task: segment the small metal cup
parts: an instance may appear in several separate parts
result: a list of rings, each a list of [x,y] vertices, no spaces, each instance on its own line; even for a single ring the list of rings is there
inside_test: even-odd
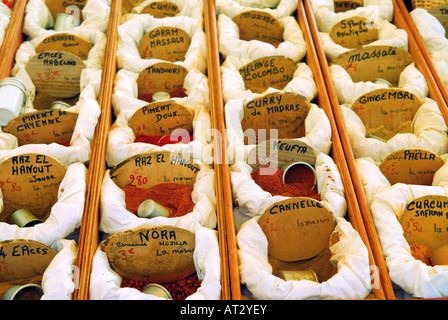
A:
[[[61,101],[53,101],[50,106],[50,110],[65,110],[71,107],[71,105],[65,102]]]
[[[284,165],[281,169],[283,170],[283,183],[287,183],[291,181],[288,180],[288,176],[296,166],[302,166],[307,168],[307,169],[312,171],[314,176],[314,183],[312,188],[310,189],[314,189],[316,186],[317,181],[316,177],[316,173],[313,167],[309,164],[305,162],[294,162],[292,163],[288,163]]]
[[[56,17],[54,27],[55,32],[56,31],[65,31],[70,30],[78,26],[79,26],[79,19],[73,15],[65,13],[60,13],[56,15]]]
[[[166,288],[158,284],[150,284],[146,286],[145,286],[142,291],[143,293],[152,295],[168,299],[172,300],[172,296],[171,295]]]
[[[35,216],[29,211],[26,209],[17,209],[10,217],[9,222],[13,224],[15,224],[22,228],[32,227],[40,223],[42,223],[42,221]]]
[[[388,81],[384,79],[380,78],[375,78],[372,82],[376,84],[381,84],[385,85],[389,88],[393,87],[392,86],[392,84]]]
[[[152,96],[152,101],[154,102],[158,101],[165,100],[169,99],[171,97],[169,93],[164,91],[158,91],[160,92],[155,92]]]
[[[313,270],[309,269],[305,270],[296,270],[280,271],[279,273],[279,277],[286,281],[295,280],[293,281],[307,280],[311,281],[318,282],[318,279],[316,274]]]
[[[143,201],[140,205],[138,209],[137,214],[139,217],[146,218],[158,217],[159,216],[168,217],[170,212],[169,209],[154,201],[150,199]]]
[[[24,285],[17,285],[10,288],[6,292],[3,297],[3,300],[18,300],[16,296],[20,293],[22,293],[25,291],[33,291],[36,293],[39,298],[43,296],[43,291],[42,287],[36,284],[28,284]]]

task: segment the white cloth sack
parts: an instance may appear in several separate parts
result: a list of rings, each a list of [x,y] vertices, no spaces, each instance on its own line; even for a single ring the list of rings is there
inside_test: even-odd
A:
[[[340,104],[353,104],[360,96],[375,90],[387,87],[385,84],[377,84],[371,81],[364,81],[354,82],[348,72],[341,66],[335,64],[329,65],[329,71],[331,78],[338,100]],[[415,67],[414,63],[410,63],[400,74],[397,88],[405,89],[422,99],[428,97],[429,89],[426,80],[423,74]]]
[[[137,80],[140,73],[137,73],[125,70],[119,70],[116,74],[114,84],[114,90],[112,98],[112,105],[114,113],[117,116],[122,110],[131,110],[134,112],[140,108],[148,104],[148,102],[143,100],[138,99],[138,87]],[[188,72],[184,80],[184,88],[186,91],[187,96],[183,98],[178,98],[174,97],[170,99],[180,104],[192,105],[197,104],[202,104],[208,107],[209,97],[209,93],[208,80],[206,76],[194,68]]]
[[[216,231],[195,224],[187,228],[183,228],[195,233],[195,248],[193,257],[198,277],[202,282],[200,288],[193,294],[186,298],[186,300],[219,300],[221,296],[221,274],[218,239]],[[111,268],[106,254],[98,248],[93,258],[90,286],[90,300],[166,300],[163,298],[152,295],[145,294],[134,288],[120,288],[122,280],[122,278]],[[173,225],[168,222],[162,225]],[[129,227],[124,230],[132,229]],[[145,224],[139,225],[144,226]]]
[[[165,60],[159,59],[142,59],[138,50],[139,44],[144,35],[153,29],[164,26],[174,27],[184,30],[191,38],[191,43],[186,53],[183,61],[177,61],[173,63],[183,66],[189,70],[196,69],[202,73],[205,73],[206,65],[206,43],[202,20],[200,20],[184,16],[169,17],[158,19],[148,14],[136,15],[118,27],[117,60],[118,69],[123,69],[138,73],[151,65],[155,62],[165,62]]]
[[[115,184],[111,179],[109,169],[105,174],[103,181],[101,193],[101,205],[102,213],[99,227],[101,231],[110,234],[119,232],[139,226],[151,226],[161,224],[169,224],[177,227],[188,228],[193,224],[198,223],[204,227],[215,228],[217,223],[217,219],[215,209],[216,201],[213,187],[214,183],[214,173],[213,169],[206,165],[199,165],[200,169],[197,174],[196,179],[191,196],[192,200],[195,205],[192,212],[180,217],[168,218],[164,217],[142,218],[126,210],[125,195],[124,191]]]
[[[386,20],[381,19],[378,24],[378,40],[372,42],[361,47],[375,46],[379,46],[381,45],[398,47],[407,51],[408,49],[408,37],[407,32],[403,29],[398,29],[395,25],[391,23]],[[327,58],[331,61],[335,58],[341,54],[345,53],[353,49],[345,47],[334,42],[329,33],[320,32],[319,34],[323,49],[325,53]]]
[[[4,3],[0,3],[0,46],[3,42],[3,40],[8,26],[10,21],[11,13],[11,9],[8,8]]]
[[[254,182],[251,176],[253,170],[251,166],[243,162],[234,163],[230,168],[231,182],[234,203],[239,207],[248,209],[241,213],[255,217],[263,215],[268,208],[275,203],[284,200],[290,199],[290,197],[278,196],[274,196],[264,190]],[[321,196],[321,202],[337,217],[345,217],[347,206],[344,193],[345,193],[340,174],[332,158],[325,154],[317,152],[317,156],[314,168],[316,173],[317,184],[316,186],[318,191]]]
[[[255,98],[259,95],[253,94],[247,94],[243,99],[231,100],[225,104],[226,140],[230,164],[239,161],[247,162],[247,157],[250,151],[258,145],[252,144],[246,145],[244,141],[244,134],[241,122],[244,117],[244,105]],[[323,110],[315,104],[311,102],[311,107],[305,121],[305,136],[301,137],[297,137],[297,140],[304,142],[311,147],[327,154],[331,151],[331,126],[328,118]],[[268,90],[268,93],[275,90]]]
[[[246,7],[259,8],[274,8],[278,6],[281,0],[232,0],[242,6]]]
[[[363,123],[357,114],[347,105],[341,105],[340,109],[343,116],[348,137],[350,141],[351,147],[355,158],[369,157],[376,161],[381,162],[392,153],[399,150],[407,148],[420,148],[432,151],[439,155],[444,154],[448,152],[448,143],[447,126],[437,104],[434,100],[427,98],[423,98],[423,103],[417,112],[412,121],[413,132],[397,134],[386,142],[373,138],[366,138],[366,129]]]
[[[44,0],[29,0],[26,7],[24,19],[23,30],[24,34],[32,39],[41,36],[48,36],[57,33],[57,31],[52,30],[55,22],[48,7],[46,5]],[[82,17],[82,21],[78,27],[73,28],[70,32],[74,31],[78,28],[94,29],[104,33],[106,32],[108,25],[110,10],[110,0],[88,0],[84,8],[80,12],[78,6],[67,7],[66,13],[81,17]]]
[[[188,1],[180,0],[171,0],[170,2],[176,5],[179,11],[175,16],[185,16],[190,17],[196,19],[202,19],[203,15],[203,0],[192,0]],[[146,0],[132,8],[131,12],[128,16],[132,17],[132,14],[141,14],[143,9],[151,3],[164,2],[164,0]],[[128,19],[130,18],[125,18]]]
[[[367,19],[375,23],[381,18],[392,23],[394,6],[392,0],[364,0],[362,8],[361,7],[343,12],[335,12],[334,3],[332,0],[310,0],[310,3],[319,31],[328,33],[337,22],[352,16],[359,16],[369,18]]]
[[[289,16],[294,13],[297,8],[298,0],[286,0],[256,1],[256,3],[251,0],[216,0],[215,3],[217,14],[224,14],[232,18],[242,12],[255,9],[263,11],[269,13],[275,17],[279,19],[284,17]]]
[[[37,241],[45,244],[49,246],[57,240],[65,238],[81,226],[81,222],[84,208],[87,176],[87,168],[81,163],[74,163],[67,167],[66,173],[58,189],[58,198],[56,203],[52,206],[50,215],[45,221],[32,227],[25,228],[21,228],[14,224],[10,224],[5,222],[0,222],[0,234],[2,239],[25,239]],[[3,196],[0,191],[0,208],[3,212],[4,205],[3,200]],[[4,162],[7,158],[1,157],[0,162]]]
[[[264,41],[254,40],[246,41],[239,38],[239,29],[237,25],[231,18],[224,14],[219,14],[217,23],[219,50],[224,58],[228,56],[233,56],[252,60],[268,56],[286,56],[297,62],[303,59],[306,53],[306,43],[304,39],[303,34],[297,21],[294,17],[290,16],[284,17],[279,20],[284,29],[283,34],[283,41],[276,47]]]
[[[245,88],[245,83],[238,69],[253,61],[252,60],[239,58],[231,56],[228,56],[221,65],[222,87],[223,98],[225,103],[232,99],[240,99],[245,97],[245,95],[251,95],[253,94],[251,90]],[[293,79],[280,91],[297,93],[303,95],[308,101],[312,101],[317,96],[317,88],[311,68],[306,63],[297,63],[297,68],[293,75]]]
[[[336,265],[338,272],[327,281],[320,283],[306,280],[296,281],[286,281],[272,274],[273,269],[268,260],[268,243],[265,235],[258,223],[259,217],[254,217],[243,224],[237,235],[238,252],[240,264],[239,268],[240,272],[241,283],[245,285],[254,298],[258,300],[302,300],[307,299],[311,300],[338,299],[364,299],[371,291],[370,267],[367,249],[358,233],[345,219],[336,217],[336,226],[334,232],[339,234],[340,240],[336,243],[328,245],[332,254],[331,263]]]
[[[398,219],[404,211],[407,204],[417,198],[428,195],[448,195],[448,187],[409,185],[399,183],[394,185],[375,195],[370,207],[372,215],[388,269],[391,280],[407,293],[419,298],[438,298],[448,296],[448,266],[428,266],[424,263],[414,258],[411,254],[410,247],[403,234],[403,230]]]
[[[195,161],[201,161],[210,165],[213,161],[213,147],[210,138],[211,122],[209,113],[204,105],[199,104],[195,105],[183,105],[187,108],[194,112],[193,125],[193,140],[186,143],[168,144],[161,146],[143,142],[135,142],[135,135],[132,129],[129,125],[129,121],[134,114],[133,110],[124,110],[120,112],[111,128],[109,132],[106,150],[106,161],[109,166],[114,166],[135,155],[152,151],[168,151],[181,154],[186,157],[190,157]],[[176,135],[176,130],[174,130],[173,135]]]

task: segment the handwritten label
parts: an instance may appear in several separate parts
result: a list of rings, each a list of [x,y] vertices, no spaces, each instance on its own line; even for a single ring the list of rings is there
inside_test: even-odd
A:
[[[293,93],[272,93],[255,98],[244,105],[244,117],[241,122],[243,131],[246,132],[251,129],[254,134],[251,136],[247,135],[245,140],[246,144],[250,144],[259,143],[270,139],[270,129],[276,129],[276,134],[278,139],[295,138],[300,138],[305,136],[305,120],[311,107],[310,103],[301,95]],[[266,135],[259,135],[261,129],[266,131]]]
[[[250,11],[245,11],[237,15],[232,19],[237,25],[239,29],[239,38],[246,41],[257,40],[272,44],[276,47],[283,41],[283,35],[284,29],[282,23],[270,13],[258,10],[248,10]]]
[[[415,243],[426,246],[430,250],[434,250],[440,247],[448,244],[448,197],[437,195],[428,195],[416,199],[408,203],[400,219],[401,226],[403,227],[404,235],[409,244]]]
[[[141,227],[131,230],[115,234],[110,236],[100,244],[101,250],[105,252],[112,268],[116,272],[122,277],[135,280],[157,281],[164,282],[173,282],[182,279],[196,271],[193,258],[193,254],[195,249],[195,235],[191,232],[181,228],[169,226],[157,226],[155,227]]]
[[[179,9],[177,5],[174,3],[166,1],[158,1],[156,2],[152,2],[143,8],[142,12],[140,13],[145,14],[149,14],[157,18],[173,17],[177,15],[179,13]]]
[[[0,242],[0,282],[10,281],[29,278],[43,274],[54,257],[57,253],[56,251],[45,245],[36,241],[32,240],[14,239],[16,240],[8,240]]]
[[[11,157],[4,161],[0,166],[0,186],[3,196],[5,210],[0,215],[0,221],[7,221],[12,213],[17,210],[22,208],[27,209],[39,219],[44,220],[49,216],[51,207],[57,202],[58,192],[59,186],[65,175],[66,169],[64,165],[58,160],[50,156],[42,154],[30,153]]]
[[[160,59],[172,62],[183,61],[191,43],[191,37],[182,29],[174,27],[163,26],[154,29],[145,34],[139,44],[139,51],[141,58],[145,59],[150,58]]]
[[[410,148],[397,151],[389,155],[379,166],[380,170],[392,185],[396,183],[402,183],[420,185],[431,185],[432,183],[435,172],[441,168],[444,163],[440,156],[431,151],[415,148]]]
[[[189,186],[193,186],[196,180],[196,176],[200,169],[199,165],[193,163],[192,159],[188,158],[176,153],[172,153],[167,151],[161,152],[151,152],[137,155],[130,158],[117,165],[116,167],[112,168],[110,172],[112,180],[120,187],[134,187],[147,189],[161,183],[169,183],[173,182]]]
[[[69,143],[71,139],[78,117],[77,113],[60,110],[44,110],[24,114],[10,122],[2,131],[12,134],[17,137],[19,146],[29,144],[38,144],[40,143],[49,144],[54,142],[59,143]]]
[[[445,37],[448,33],[448,3],[444,3],[440,4],[433,7],[427,10],[427,11],[437,19],[445,29]]]
[[[282,56],[274,56],[272,57],[264,57],[251,62],[242,67],[239,71],[242,77],[246,87],[246,89],[250,90],[255,93],[262,93],[271,87],[276,89],[283,90],[288,83],[293,79],[295,70],[297,69],[297,66],[292,59]]]
[[[367,21],[366,18],[357,16],[342,20],[335,24],[329,34],[330,38],[336,43],[346,48],[358,48],[378,40],[378,29],[374,25],[373,21]]]
[[[53,97],[66,98],[73,97],[80,93],[80,80],[82,70],[86,67],[83,61],[77,56],[68,52],[49,51],[39,53],[32,57],[30,59],[25,68],[36,88],[36,91],[47,94]]]
[[[160,91],[164,91],[170,93],[183,88],[186,75],[187,75],[188,71],[185,67],[169,62],[159,62],[143,70],[139,75],[137,80],[138,90],[138,98],[148,102],[152,102],[151,98],[153,94]]]
[[[334,3],[334,10],[336,13],[349,11],[357,8],[363,6],[363,0],[335,0]]]
[[[194,115],[192,111],[186,107],[173,101],[167,100],[169,101],[164,101],[154,102],[142,107],[134,113],[129,122],[129,125],[132,129],[136,137],[144,135],[149,136],[158,136],[169,135],[176,129],[183,129],[189,132],[193,131],[193,119]]]
[[[302,141],[291,139],[272,139],[259,144],[249,152],[247,162],[252,168],[257,169],[267,166],[271,166],[280,167],[287,163],[294,162],[306,162],[314,166],[316,158],[316,155],[314,149]]]
[[[74,34],[64,33],[59,33],[57,34],[51,35],[42,40],[42,41],[36,48],[36,52],[39,53],[50,51],[65,52],[69,52],[77,56],[83,60],[87,60],[89,52],[93,46],[93,42],[83,37]]]
[[[413,59],[409,52],[401,48],[390,46],[373,46],[373,45],[351,50],[341,54],[334,59],[332,63],[339,65],[344,68],[351,77],[354,82],[367,81],[371,81],[377,78],[385,79],[394,86],[398,86],[399,77],[401,73],[407,66],[413,62]]]
[[[268,241],[268,253],[274,258],[285,261],[293,261],[309,259],[317,255],[329,246],[329,239],[335,227],[335,221],[331,212],[320,202],[310,198],[298,197],[278,202],[274,204],[265,211],[258,221]]]

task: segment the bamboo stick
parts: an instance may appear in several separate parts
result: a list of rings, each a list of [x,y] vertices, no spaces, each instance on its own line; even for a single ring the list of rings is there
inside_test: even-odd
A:
[[[324,81],[325,82],[334,118],[344,154],[350,175],[362,218],[364,229],[360,221],[358,226],[362,232],[360,234],[363,239],[367,236],[367,241],[371,245],[367,247],[371,251],[372,261],[379,270],[379,275],[381,282],[380,288],[375,288],[375,294],[382,298],[384,292],[384,297],[389,300],[395,298],[395,296],[379,240],[370,210],[355,163],[347,133],[345,128],[345,124],[339,109],[339,103],[332,82],[328,67],[328,63],[320,41],[318,29],[308,0],[303,0],[304,5],[314,43],[320,64]],[[362,230],[365,229],[366,235]]]
[[[218,235],[221,249],[222,295],[222,300],[239,300],[241,296],[236,243],[235,227],[233,213],[233,206],[230,177],[230,172],[226,150],[225,135],[225,126],[223,100],[221,88],[220,62],[216,21],[216,15],[214,1],[205,1],[204,13],[207,45],[207,60],[210,97],[210,107],[212,123],[212,129],[216,130],[214,136],[214,155],[215,187],[217,204],[218,226]]]
[[[89,294],[90,276],[92,265],[92,260],[99,243],[99,218],[101,187],[106,169],[106,164],[105,157],[108,133],[112,122],[112,113],[111,104],[113,88],[115,76],[117,70],[116,57],[118,33],[117,29],[121,21],[122,4],[122,0],[113,0],[111,3],[111,10],[109,20],[107,38],[100,90],[98,98],[98,102],[101,108],[101,114],[99,118],[92,143],[91,162],[90,160],[87,184],[86,201],[83,214],[79,239],[77,260],[76,263],[79,270],[79,286],[74,290],[73,299],[78,300],[89,300]]]

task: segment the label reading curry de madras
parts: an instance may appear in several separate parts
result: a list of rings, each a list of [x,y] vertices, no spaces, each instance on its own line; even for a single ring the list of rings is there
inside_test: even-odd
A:
[[[11,157],[0,164],[0,186],[3,196],[5,210],[0,215],[0,221],[7,221],[12,213],[17,210],[23,208],[27,209],[40,219],[44,220],[49,216],[51,207],[57,202],[59,186],[65,175],[66,169],[64,165],[58,160],[48,155],[33,153],[29,153]]]
[[[147,189],[161,183],[169,183],[173,182],[189,186],[193,186],[196,180],[196,176],[200,169],[198,165],[193,163],[193,160],[176,153],[172,153],[167,151],[157,152],[154,151],[134,156],[126,160],[110,170],[112,180],[120,187],[135,187]]]

